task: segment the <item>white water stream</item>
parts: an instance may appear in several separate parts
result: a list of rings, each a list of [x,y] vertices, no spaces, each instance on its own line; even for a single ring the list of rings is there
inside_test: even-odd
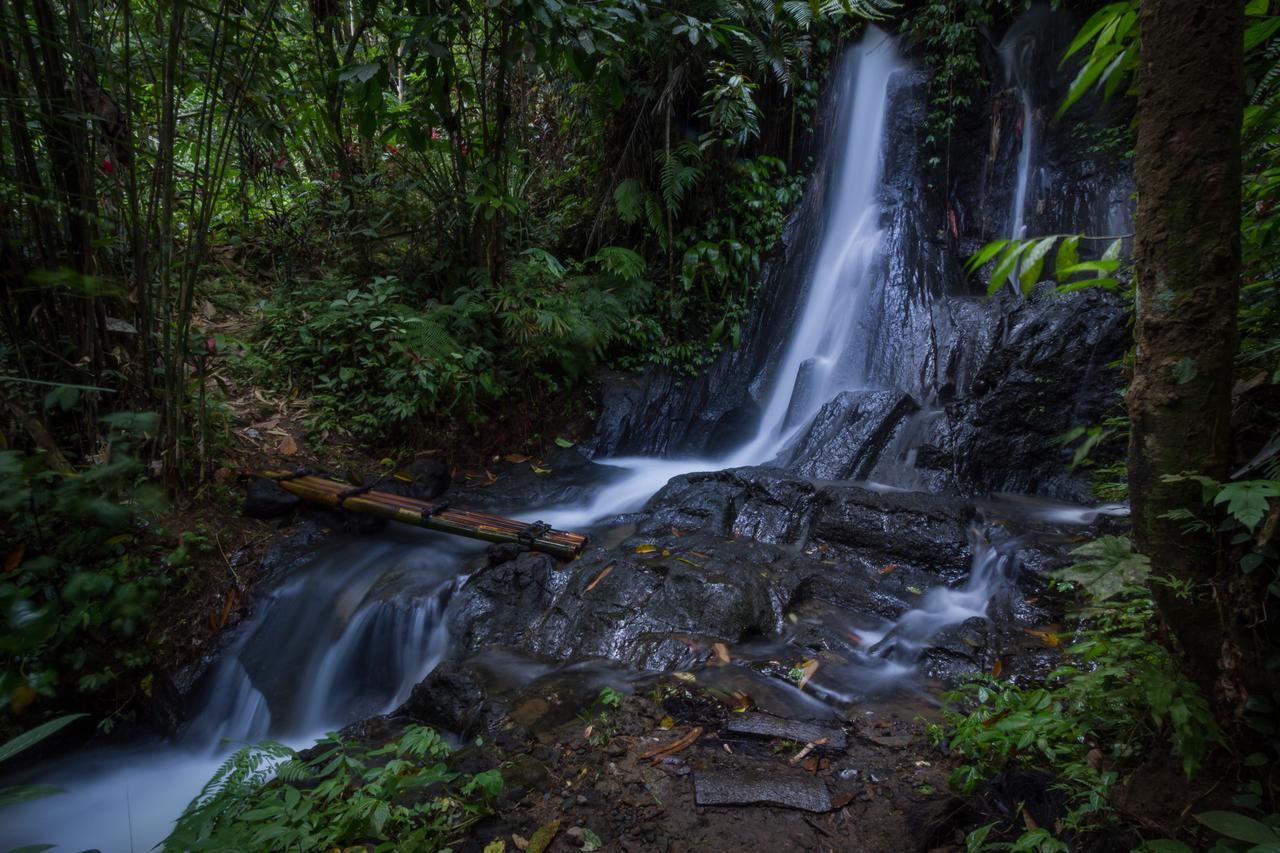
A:
[[[91,751],[68,759],[40,778],[69,792],[6,812],[0,847],[49,841],[65,849],[146,850],[164,838],[173,820],[233,747],[267,736],[306,746],[315,736],[357,718],[394,708],[447,651],[442,613],[467,546],[442,544],[441,538],[408,534],[376,542],[358,541],[323,555],[261,602],[250,622],[238,629],[206,684],[206,704],[180,739],[148,746]],[[880,201],[886,120],[893,77],[907,69],[891,38],[873,26],[845,59],[834,82],[842,93],[831,156],[832,186],[820,245],[804,284],[797,320],[761,403],[762,417],[753,435],[738,448],[719,457],[675,459],[622,458],[599,461],[623,469],[624,474],[582,503],[526,513],[564,530],[639,508],[674,476],[770,462],[830,398],[867,385],[859,355],[876,342],[856,339],[882,246]],[[979,548],[969,580],[960,589],[931,589],[918,608],[880,629],[861,631],[868,649],[878,644],[881,657],[871,656],[885,678],[898,680],[911,671],[909,654],[945,626],[982,614],[1002,577],[1002,559],[993,549]],[[1021,223],[1026,191],[1031,126],[1029,114],[1025,121],[1014,220]],[[391,593],[379,588],[395,572]]]

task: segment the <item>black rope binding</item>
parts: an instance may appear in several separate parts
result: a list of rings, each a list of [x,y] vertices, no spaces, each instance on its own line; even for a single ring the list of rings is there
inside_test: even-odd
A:
[[[450,503],[447,501],[441,501],[432,507],[425,517],[430,518],[440,514],[446,511],[450,508]]]
[[[345,508],[344,504],[347,499],[365,494],[377,488],[386,479],[389,474],[384,473],[367,485],[359,486],[353,486],[338,493],[337,498],[337,508]]]
[[[540,521],[535,521],[529,525],[517,535],[518,540],[526,546],[531,547],[535,544],[536,540],[551,530],[550,524]]]

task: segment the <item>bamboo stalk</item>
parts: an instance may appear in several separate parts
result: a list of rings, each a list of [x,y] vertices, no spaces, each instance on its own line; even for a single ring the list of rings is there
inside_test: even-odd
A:
[[[580,534],[547,529],[545,525],[528,523],[499,516],[449,508],[447,504],[433,503],[375,490],[344,496],[354,488],[346,483],[312,475],[295,476],[286,472],[266,471],[263,475],[275,481],[284,489],[311,503],[388,519],[397,522],[492,542],[521,544],[563,559],[574,559],[585,545],[586,537]]]

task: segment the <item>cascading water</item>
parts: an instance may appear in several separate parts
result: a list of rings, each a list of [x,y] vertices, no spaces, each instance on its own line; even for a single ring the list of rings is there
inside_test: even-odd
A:
[[[1032,100],[1031,72],[1036,44],[1034,23],[1030,17],[1025,17],[1011,27],[997,48],[1006,72],[1006,83],[1016,87],[1021,98],[1020,143],[1017,173],[1008,235],[1015,240],[1026,237],[1026,207],[1029,183],[1031,179],[1036,138],[1035,118]]]
[[[870,27],[861,44],[846,55],[833,85],[846,95],[838,101],[838,128],[832,154],[832,187],[824,218],[826,225],[815,262],[807,274],[798,319],[789,336],[784,355],[771,380],[761,419],[752,437],[737,449],[716,457],[684,459],[629,457],[601,460],[605,464],[621,468],[625,473],[583,505],[562,507],[525,514],[564,528],[589,524],[605,516],[636,509],[675,476],[699,470],[715,470],[765,463],[775,458],[792,435],[809,421],[824,403],[842,391],[858,388],[867,380],[849,350],[868,344],[854,339],[881,244],[879,200],[890,80],[907,67],[898,55],[893,39],[877,27]]]
[[[52,843],[78,850],[96,847],[108,851],[152,848],[168,834],[172,822],[230,751],[268,736],[299,747],[357,718],[393,710],[445,654],[447,639],[442,612],[456,584],[459,562],[478,547],[408,530],[374,542],[361,540],[325,548],[260,602],[251,621],[240,627],[197,693],[203,706],[176,740],[79,754],[41,774],[41,781],[69,791],[8,812],[3,846]],[[80,816],[75,822],[62,819],[68,812]]]

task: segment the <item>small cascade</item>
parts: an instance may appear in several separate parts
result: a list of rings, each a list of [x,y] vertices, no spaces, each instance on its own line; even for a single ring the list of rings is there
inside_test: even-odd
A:
[[[1028,192],[1033,176],[1037,129],[1033,98],[1034,71],[1044,10],[1037,8],[1019,18],[1004,36],[997,49],[1005,70],[1006,84],[1016,88],[1021,100],[1022,111],[1018,129],[1020,144],[1012,207],[1010,212],[1008,236],[1014,240],[1027,237],[1027,208]]]
[[[257,605],[255,615],[234,633],[232,642],[205,677],[196,697],[200,710],[175,740],[78,754],[40,774],[43,781],[66,788],[68,792],[12,811],[6,841],[18,843],[56,843],[68,849],[147,850],[168,835],[172,822],[231,751],[269,736],[301,749],[320,736],[362,717],[392,711],[441,660],[448,645],[443,612],[455,588],[466,579],[455,575],[463,557],[481,547],[412,531],[390,534],[377,541],[362,540],[323,548]],[[72,811],[80,817],[74,822],[59,819]]]
[[[926,592],[919,606],[901,615],[869,648],[869,655],[903,666],[911,666],[933,638],[946,628],[960,624],[971,618],[988,618],[990,604],[999,596],[1010,591],[1010,582],[1018,568],[1017,541],[1006,536],[1002,541],[999,537],[1004,531],[974,530],[972,537],[973,556],[970,571],[963,585],[957,588],[942,586],[933,587]]]

